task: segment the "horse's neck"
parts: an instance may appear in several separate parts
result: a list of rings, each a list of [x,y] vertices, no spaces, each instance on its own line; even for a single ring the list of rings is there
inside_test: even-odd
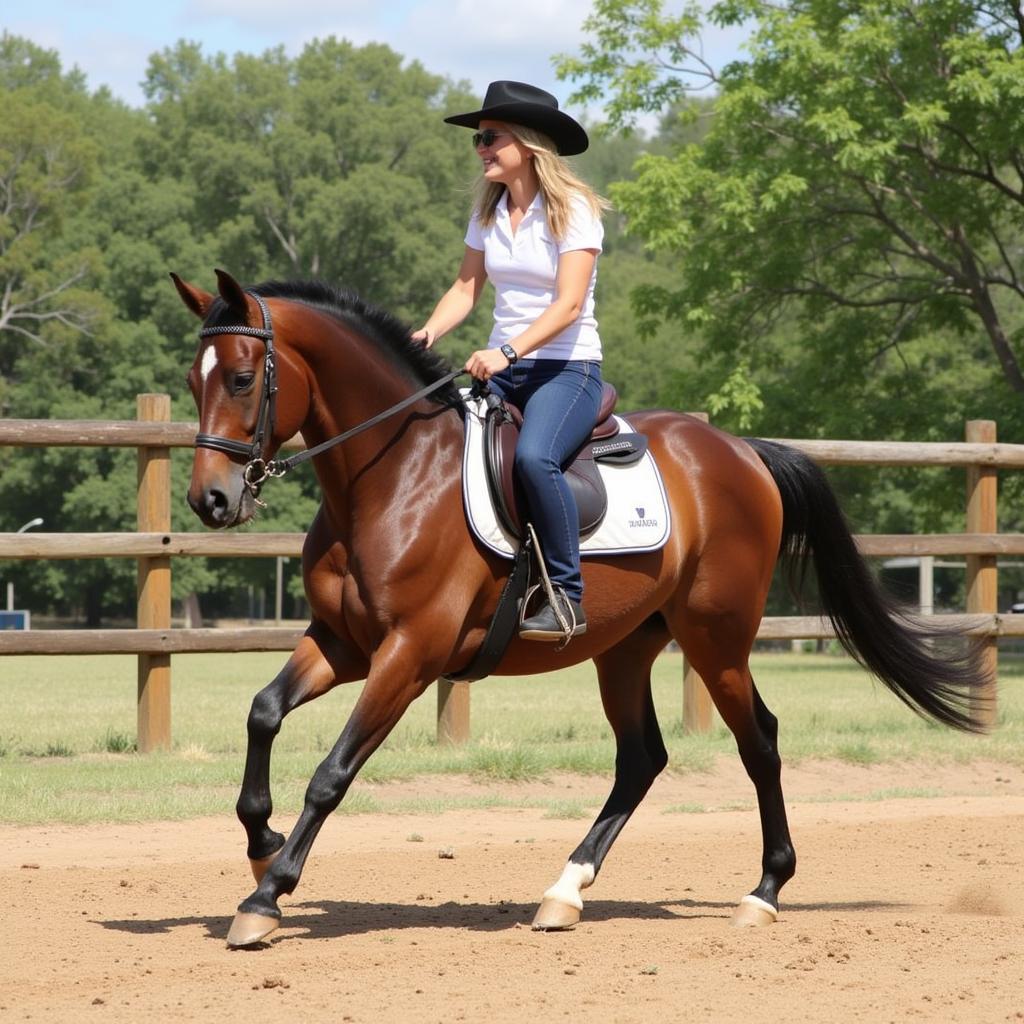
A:
[[[386,505],[391,499],[403,500],[420,487],[424,502],[445,489],[445,478],[458,480],[459,462],[455,454],[462,449],[462,425],[456,413],[424,399],[345,441],[315,460],[315,467],[331,520],[336,524],[350,524],[362,506]],[[313,365],[313,392],[309,413],[301,431],[308,448],[361,425],[414,393],[417,387],[378,353],[375,361],[368,345],[351,343],[329,353]]]

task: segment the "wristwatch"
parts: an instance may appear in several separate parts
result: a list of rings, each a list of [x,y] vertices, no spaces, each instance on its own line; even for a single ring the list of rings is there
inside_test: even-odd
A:
[[[519,356],[515,349],[510,344],[506,343],[500,346],[500,351],[507,359],[510,365],[514,364],[518,361]]]

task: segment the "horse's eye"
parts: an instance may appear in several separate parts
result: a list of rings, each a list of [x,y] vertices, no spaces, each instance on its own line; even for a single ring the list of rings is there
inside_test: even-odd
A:
[[[241,372],[234,375],[234,391],[239,394],[251,387],[255,378],[255,373],[251,372]]]

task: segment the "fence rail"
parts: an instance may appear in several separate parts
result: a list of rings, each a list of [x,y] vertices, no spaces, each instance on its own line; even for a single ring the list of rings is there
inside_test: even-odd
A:
[[[170,629],[170,577],[172,557],[293,557],[301,554],[303,533],[199,533],[170,531],[169,449],[192,448],[198,424],[171,421],[168,396],[143,395],[138,398],[139,420],[117,421],[0,420],[0,446],[35,447],[68,446],[136,447],[139,461],[138,531],[131,533],[44,533],[0,534],[0,559],[63,559],[133,557],[139,562],[138,629],[54,630],[31,632],[0,631],[0,654],[135,654],[139,660],[139,748],[146,751],[170,745],[170,656],[181,653],[292,650],[304,630],[293,628]],[[989,665],[994,668],[997,637],[1024,636],[1024,617],[998,615],[996,600],[996,557],[1024,555],[1024,534],[998,534],[996,516],[996,474],[999,469],[1024,469],[1024,445],[996,443],[996,425],[990,421],[969,421],[964,443],[843,441],[809,439],[776,439],[803,452],[823,465],[941,466],[967,469],[966,532],[957,534],[861,535],[856,538],[860,552],[869,557],[920,556],[959,556],[967,558],[967,615],[928,616],[932,624],[954,623],[982,640]],[[441,684],[438,693],[438,737],[456,742],[468,737],[468,684]],[[817,617],[765,617],[757,636],[762,639],[828,638],[834,635],[829,623]],[[709,728],[712,711],[706,689],[689,669],[684,675],[683,724],[700,731]],[[283,447],[296,451],[304,445],[295,437]],[[987,705],[995,715],[994,694],[987,694]]]
[[[236,628],[47,630],[25,633],[0,629],[0,654],[38,655],[121,654],[166,654],[292,651],[305,631],[303,627],[240,627]],[[951,614],[922,617],[928,626],[957,628],[972,637],[1024,637],[1024,615]],[[832,639],[836,634],[828,620],[817,616],[774,616],[763,619],[757,637],[761,640]]]
[[[907,442],[769,438],[773,442],[801,450],[823,465],[987,467],[1009,469],[1024,469],[1024,445],[992,442]],[[77,446],[82,447],[147,447],[192,448],[198,428],[197,422],[94,421],[2,419],[0,423],[0,446],[33,447]],[[305,446],[297,435],[284,444],[284,448],[299,450]]]
[[[22,534],[0,534],[0,559],[78,559],[120,557],[189,556],[220,557],[291,557],[301,555],[305,534],[265,532],[226,533],[125,533],[47,533],[36,531]],[[859,551],[869,557],[920,556],[963,556],[970,555],[1015,556],[1024,555],[1024,534],[864,534],[855,537]]]

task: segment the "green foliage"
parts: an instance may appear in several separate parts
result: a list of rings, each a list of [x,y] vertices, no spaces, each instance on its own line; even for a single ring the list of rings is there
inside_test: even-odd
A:
[[[332,38],[311,42],[297,58],[289,59],[280,47],[257,57],[239,54],[230,63],[221,55],[207,59],[196,44],[184,42],[151,58],[145,88],[153,130],[144,160],[150,176],[170,177],[191,194],[193,226],[208,232],[218,259],[249,280],[272,276],[336,280],[404,316],[419,316],[436,299],[439,280],[451,273],[451,260],[461,241],[468,209],[460,191],[473,176],[473,155],[466,139],[443,125],[441,112],[473,98],[415,62],[403,66],[402,57],[378,43],[362,47]]]
[[[678,408],[708,408],[726,429],[781,436],[956,440],[966,418],[996,418],[1003,437],[1014,438],[1024,427],[1024,382],[1017,355],[1024,330],[1024,283],[1019,275],[1019,252],[1024,239],[1024,55],[1018,5],[960,0],[882,0],[853,6],[829,0],[793,0],[784,4],[731,0],[710,5],[708,19],[720,25],[752,24],[748,59],[711,71],[719,90],[704,135],[640,157],[633,177],[612,186],[611,195],[636,238],[671,263],[675,276],[636,287],[633,301],[644,322],[675,323],[688,342],[687,360],[666,373],[663,399]],[[673,15],[660,0],[601,0],[587,24],[590,38],[578,57],[561,59],[559,73],[578,82],[577,98],[605,97],[612,126],[626,127],[671,99],[681,103],[700,83],[698,10],[690,6]],[[870,489],[838,476],[861,528],[943,529],[959,504],[954,474],[873,474]],[[1021,485],[1013,479],[1006,489],[1010,511]],[[898,492],[920,480],[912,501]]]
[[[764,406],[760,389],[750,376],[750,367],[747,360],[741,359],[731,372],[717,392],[708,397],[708,410],[716,419],[728,410],[735,419],[740,430],[748,430],[754,422],[757,414],[763,410]]]
[[[595,37],[594,42],[583,43],[579,59],[563,54],[555,60],[560,77],[589,79],[577,92],[575,97],[582,101],[604,102],[610,123],[615,127],[628,125],[636,113],[661,113],[685,95],[688,88],[705,86],[714,80],[713,70],[700,58],[699,49],[691,45],[701,25],[701,4],[694,2],[685,3],[678,14],[666,14],[661,0],[637,0],[625,3],[620,0],[595,0],[592,13],[583,23],[584,30]],[[679,76],[661,74],[665,65],[680,72]]]
[[[107,732],[97,745],[100,752],[119,754],[134,753],[137,749],[136,741],[126,732],[116,731],[108,727]]]
[[[0,413],[25,418],[133,419],[136,394],[155,390],[171,393],[175,419],[194,414],[183,373],[193,351],[195,323],[166,279],[170,269],[209,287],[213,266],[226,266],[242,279],[322,278],[342,284],[410,320],[424,318],[456,266],[469,207],[466,187],[477,167],[466,137],[442,124],[442,112],[474,102],[464,89],[379,45],[360,47],[333,39],[314,41],[293,59],[277,48],[259,56],[206,56],[198,44],[184,42],[151,58],[146,84],[147,108],[138,112],[113,102],[105,91],[89,95],[78,72],[63,74],[57,55],[5,33],[0,40],[0,185],[8,199],[0,208]],[[12,530],[37,515],[56,531],[134,530],[135,458],[129,451],[81,449],[0,450],[0,529]],[[134,603],[135,565],[123,560],[6,565],[3,572],[29,606],[76,614],[96,626],[103,615],[131,615]],[[175,597],[199,591],[222,608],[241,588],[273,585],[274,560],[210,561],[191,559],[175,563]],[[319,498],[312,472],[274,483],[274,503],[251,529],[302,531],[312,519]],[[189,476],[188,455],[174,453],[174,492],[183,496]],[[173,503],[173,528],[195,528],[184,501]],[[298,585],[297,563],[291,567],[290,590]]]

